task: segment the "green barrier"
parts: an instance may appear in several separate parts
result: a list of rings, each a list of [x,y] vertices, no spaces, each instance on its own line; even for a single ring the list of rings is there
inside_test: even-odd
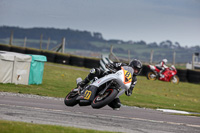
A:
[[[46,56],[38,55],[31,55],[32,57],[31,65],[30,70],[29,81],[29,85],[31,84],[35,84],[39,85],[37,84],[42,84],[43,75],[44,67],[44,62],[45,62],[47,61]]]

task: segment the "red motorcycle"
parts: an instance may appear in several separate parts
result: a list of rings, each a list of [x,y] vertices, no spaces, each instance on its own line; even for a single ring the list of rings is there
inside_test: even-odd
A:
[[[174,65],[170,66],[172,67],[167,67],[163,73],[162,71],[162,75],[165,75],[162,77],[159,76],[159,72],[162,70],[157,67],[152,65],[148,65],[148,66],[150,69],[150,70],[147,74],[147,79],[151,80],[155,80],[157,79],[163,81],[165,81],[177,84],[179,83],[179,77],[175,74],[177,74],[177,71]]]

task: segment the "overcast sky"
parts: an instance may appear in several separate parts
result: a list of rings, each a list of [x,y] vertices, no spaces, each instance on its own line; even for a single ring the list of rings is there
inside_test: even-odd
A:
[[[17,26],[26,28],[39,27],[51,27],[63,29],[86,30],[92,32],[98,32],[102,33],[105,39],[120,39],[126,41],[130,40],[135,41],[145,40],[148,43],[155,42],[160,43],[161,41],[170,40],[173,42],[179,42],[183,46],[191,46],[200,45],[200,0],[0,0],[0,26],[6,25],[7,26]]]

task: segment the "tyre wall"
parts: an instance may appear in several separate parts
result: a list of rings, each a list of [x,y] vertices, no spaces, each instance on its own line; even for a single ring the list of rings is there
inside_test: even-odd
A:
[[[10,51],[11,47],[10,45],[6,45],[0,44],[0,50],[3,51]]]
[[[71,57],[70,55],[70,60],[69,64],[72,65],[77,66],[84,67],[84,60],[86,60],[82,57],[72,55]]]
[[[179,77],[180,81],[186,82],[187,80],[187,70],[179,69],[177,69],[177,76]]]
[[[150,71],[149,67],[147,65],[143,65],[142,70],[140,74],[142,76],[146,76],[148,72],[149,71]]]
[[[200,71],[187,70],[187,81],[193,83],[200,83]]]
[[[25,54],[30,54],[37,55],[41,55],[41,50],[30,48],[26,48],[25,50]]]
[[[55,63],[64,64],[68,65],[70,61],[70,55],[66,54],[63,54],[57,53],[55,57]]]
[[[22,47],[18,47],[12,46],[10,49],[10,51],[20,53],[25,54],[26,50],[26,49]]]
[[[56,54],[56,52],[53,52],[45,50],[41,52],[41,54],[47,57],[47,61],[50,62],[55,62]]]
[[[85,58],[84,63],[84,67],[89,68],[96,68],[100,66],[100,60],[98,59]]]

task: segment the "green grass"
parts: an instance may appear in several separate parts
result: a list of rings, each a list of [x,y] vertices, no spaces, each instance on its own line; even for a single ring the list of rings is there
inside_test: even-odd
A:
[[[152,108],[164,108],[181,110],[195,112],[200,112],[200,84],[193,84],[185,82],[181,82],[177,85],[168,82],[158,81],[151,81],[147,80],[145,76],[138,76],[138,82],[135,88],[134,87],[133,95],[129,97],[123,95],[120,97],[122,104],[132,106]],[[46,63],[45,65],[42,85],[27,85],[29,86],[24,85],[4,84],[0,84],[0,91],[11,92],[33,94],[45,96],[60,97],[65,97],[68,92],[73,88],[76,87],[76,78],[79,77],[85,78],[89,72],[89,69],[85,68],[76,67],[50,63]]]
[[[77,128],[69,127],[58,126],[52,125],[33,124],[32,123],[16,122],[10,121],[0,120],[0,125],[1,133],[95,133],[111,133],[113,132],[101,131],[93,130]]]
[[[188,111],[195,112],[200,112],[200,96],[199,98],[200,90],[200,85],[198,84],[193,84],[181,82],[181,83],[177,85],[169,83],[170,82],[154,81],[145,80],[147,79],[144,77],[138,77],[138,82],[136,88],[134,89],[133,96],[133,100],[129,101],[128,97],[124,96],[123,95],[121,99],[122,103],[132,106],[146,107],[149,108],[162,108],[175,109]]]

